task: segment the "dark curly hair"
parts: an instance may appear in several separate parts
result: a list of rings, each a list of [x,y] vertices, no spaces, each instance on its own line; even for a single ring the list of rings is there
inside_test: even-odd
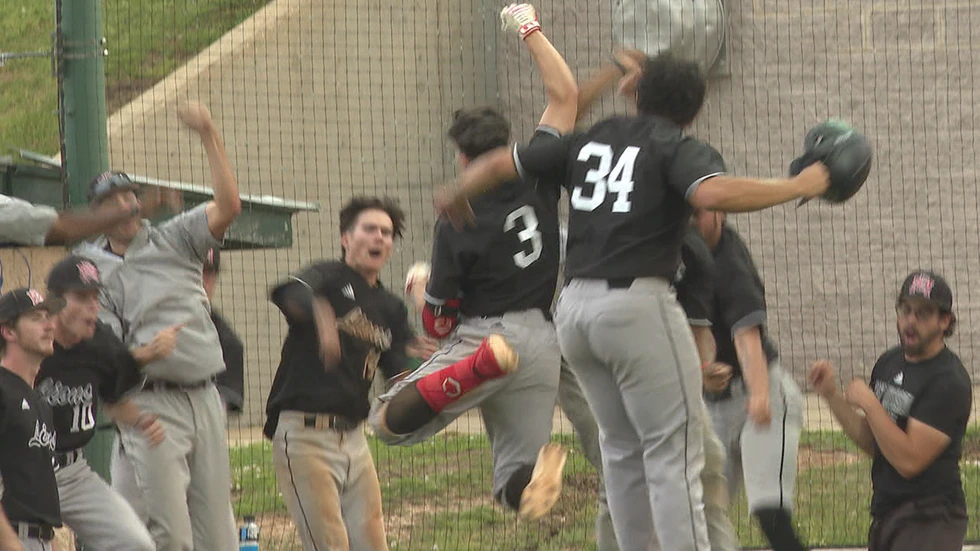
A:
[[[473,159],[488,151],[508,144],[510,137],[510,125],[506,118],[498,111],[489,107],[456,110],[453,116],[453,122],[446,133],[460,151],[469,158]]]
[[[704,102],[707,86],[706,80],[698,65],[694,62],[683,60],[669,53],[664,53],[647,60],[637,86],[637,108],[640,114],[664,117],[682,127],[690,125],[698,114]]]

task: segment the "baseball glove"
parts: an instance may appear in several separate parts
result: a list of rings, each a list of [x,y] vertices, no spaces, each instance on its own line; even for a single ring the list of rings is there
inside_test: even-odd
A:
[[[804,140],[804,153],[790,164],[790,176],[796,176],[814,162],[822,162],[827,168],[830,175],[830,186],[820,198],[833,203],[842,203],[856,194],[864,184],[870,172],[873,156],[871,146],[865,137],[844,120],[831,118],[813,127],[807,134]],[[805,198],[800,205],[807,203]]]

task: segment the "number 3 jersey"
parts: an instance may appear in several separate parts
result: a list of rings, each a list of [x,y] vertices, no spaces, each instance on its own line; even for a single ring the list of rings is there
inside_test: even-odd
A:
[[[105,325],[98,323],[94,336],[67,349],[55,342],[53,355],[43,360],[35,385],[35,390],[54,412],[54,425],[57,436],[57,451],[61,453],[81,448],[93,437],[96,427],[96,410],[99,398],[111,404],[118,402],[128,393],[140,387],[144,379],[139,366],[128,349]]]
[[[508,312],[537,309],[549,316],[556,287],[560,253],[558,211],[560,188],[539,178],[530,178],[523,181],[509,182],[471,201],[477,223],[458,232],[443,218],[436,223],[432,254],[430,278],[426,288],[426,302],[439,307],[447,300],[460,298],[459,312],[464,316],[497,316]]]
[[[601,121],[585,131],[559,137],[553,133],[538,131],[528,144],[515,148],[514,155],[518,170],[525,179],[542,178],[565,186],[569,194],[569,218],[565,266],[565,278],[598,278],[659,277],[672,282],[679,264],[682,239],[692,211],[687,201],[700,183],[709,178],[726,172],[721,154],[708,145],[685,135],[680,127],[660,117],[615,117]]]

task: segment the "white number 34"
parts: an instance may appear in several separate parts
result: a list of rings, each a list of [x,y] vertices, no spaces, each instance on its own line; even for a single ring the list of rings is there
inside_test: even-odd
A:
[[[631,211],[630,195],[634,188],[633,172],[636,159],[641,148],[633,146],[626,147],[613,167],[614,154],[611,146],[595,142],[589,142],[579,150],[577,161],[586,162],[596,156],[599,160],[598,167],[586,172],[585,183],[594,185],[590,196],[583,194],[583,186],[577,186],[573,189],[570,201],[571,206],[576,210],[585,211],[593,211],[605,202],[607,190],[616,194],[616,199],[612,206],[612,212],[627,213]]]

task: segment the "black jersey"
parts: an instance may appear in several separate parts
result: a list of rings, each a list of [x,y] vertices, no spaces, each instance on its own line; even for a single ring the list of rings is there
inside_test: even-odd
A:
[[[681,250],[681,260],[673,283],[678,301],[687,316],[690,325],[705,326],[711,326],[712,309],[714,294],[714,261],[710,250],[698,231],[689,226],[685,232]]]
[[[36,392],[53,410],[58,452],[65,452],[81,448],[91,440],[96,430],[96,412],[100,398],[109,403],[116,403],[128,393],[140,388],[144,379],[139,365],[126,346],[119,340],[108,326],[98,323],[94,336],[67,349],[55,342],[53,355],[43,360],[35,385]]]
[[[460,311],[464,316],[491,316],[513,311],[539,309],[549,316],[556,286],[560,253],[558,212],[559,188],[542,182],[510,182],[472,201],[476,224],[460,232],[456,231],[448,221],[441,219],[436,223],[430,276],[426,289],[426,301],[438,307],[450,299],[461,298]]]
[[[41,524],[57,527],[61,526],[59,494],[54,473],[53,458],[56,445],[56,439],[51,409],[22,377],[0,366],[0,463],[0,485],[3,509],[10,521]]]
[[[289,324],[289,330],[282,348],[281,360],[268,398],[265,434],[272,439],[281,410],[336,414],[355,421],[366,419],[369,412],[368,393],[378,367],[388,379],[407,369],[406,344],[415,335],[408,323],[407,309],[402,301],[379,284],[373,287],[359,274],[343,262],[328,261],[314,264],[302,270],[288,281],[274,288],[270,298],[283,312]],[[341,346],[341,363],[328,370],[321,359],[319,341],[311,308],[311,292],[328,300],[335,311]],[[298,314],[297,306],[306,310]]]
[[[728,223],[723,223],[720,239],[712,252],[715,264],[714,287],[715,296],[712,319],[712,329],[716,344],[716,360],[733,366],[733,377],[741,377],[742,367],[739,362],[734,342],[734,335],[740,328],[759,327],[763,351],[769,364],[778,358],[778,352],[767,331],[767,311],[764,284],[745,243],[736,231]]]
[[[217,311],[212,308],[211,317],[217,331],[219,340],[226,369],[217,376],[216,385],[230,412],[241,412],[244,402],[244,346],[239,337],[223,317],[219,315]]]
[[[525,178],[541,177],[561,182],[569,191],[570,205],[565,267],[566,278],[600,278],[659,277],[672,282],[678,266],[682,238],[692,210],[687,201],[701,181],[725,172],[722,156],[707,144],[683,135],[681,128],[659,117],[614,117],[600,122],[586,131],[561,138],[538,133],[528,145],[515,148],[515,158],[519,173]]]
[[[972,404],[972,387],[970,378],[957,355],[947,348],[931,359],[910,363],[899,346],[884,353],[877,361],[871,375],[870,386],[885,409],[899,426],[905,431],[910,417],[945,433],[952,440],[935,461],[913,479],[904,479],[887,460],[876,445],[872,468],[873,495],[872,500],[872,513],[879,518],[906,502],[928,497],[946,497],[951,503],[966,507],[959,467],[962,451],[962,441],[965,435]]]

